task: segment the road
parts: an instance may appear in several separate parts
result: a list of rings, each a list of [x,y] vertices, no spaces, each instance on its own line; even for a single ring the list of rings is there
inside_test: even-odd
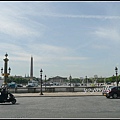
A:
[[[119,105],[120,99],[108,99],[104,96],[80,96],[78,97],[19,97],[15,99],[17,99],[17,103],[14,105],[13,105],[10,103],[8,103],[0,104],[0,118],[41,118],[82,118],[120,118],[120,114],[119,116],[120,110],[120,103]]]

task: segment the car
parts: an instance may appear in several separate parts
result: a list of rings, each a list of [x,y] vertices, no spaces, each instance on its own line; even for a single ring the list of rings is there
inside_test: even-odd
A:
[[[114,87],[110,85],[108,86],[103,86],[102,95],[105,96],[106,96],[107,90],[112,87]]]
[[[50,86],[50,83],[43,83],[42,86]]]
[[[111,85],[111,82],[107,82],[107,85]]]
[[[38,87],[38,81],[30,80],[32,81],[28,81],[28,83],[26,87]]]
[[[26,88],[31,87],[35,87],[32,85],[26,85]]]
[[[17,86],[18,85],[14,82],[10,82],[12,83],[8,83],[8,88],[16,88]]]
[[[76,88],[78,86],[80,86],[80,83],[75,83]]]
[[[17,87],[23,87],[23,85],[21,84],[17,84]]]
[[[114,86],[109,88],[108,89],[106,93],[106,97],[108,98],[112,98],[110,97],[115,98],[116,98],[120,97],[120,86],[116,87],[118,86]]]

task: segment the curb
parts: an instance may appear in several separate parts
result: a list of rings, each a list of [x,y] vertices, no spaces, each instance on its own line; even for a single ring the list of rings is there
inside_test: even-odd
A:
[[[101,95],[73,95],[63,96],[65,95],[61,96],[57,95],[59,96],[46,96],[42,95],[44,96],[15,96],[15,98],[24,97],[81,97],[94,96],[103,96]]]
[[[27,95],[23,94],[14,94],[15,97],[77,97],[90,96],[104,96],[101,94],[72,94],[74,95],[70,94],[58,94],[60,93],[56,94],[54,94],[50,95],[52,94],[49,94],[45,95],[47,94],[40,95],[40,93],[36,94],[30,94],[32,95],[26,94]]]

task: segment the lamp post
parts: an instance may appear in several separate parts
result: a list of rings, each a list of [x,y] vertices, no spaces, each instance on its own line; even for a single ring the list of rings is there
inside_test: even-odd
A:
[[[41,68],[40,72],[41,80],[41,91],[40,95],[43,95],[42,90],[42,72],[43,72]]]
[[[9,69],[9,74],[7,71],[8,63],[9,59],[7,58],[8,54],[6,52],[5,57],[6,58],[2,60],[4,60],[4,74],[3,72],[3,68],[1,68],[1,73],[3,77],[4,75],[4,87],[7,87],[7,81],[8,75],[10,75],[11,68],[9,67],[8,71]]]
[[[116,74],[116,78],[117,88],[118,86],[118,81],[117,76],[118,72],[117,74],[118,69],[119,68],[115,67]]]
[[[72,80],[71,74],[69,78],[70,82],[70,88],[71,86],[71,78]]]
[[[45,92],[46,90],[46,74],[45,76]]]

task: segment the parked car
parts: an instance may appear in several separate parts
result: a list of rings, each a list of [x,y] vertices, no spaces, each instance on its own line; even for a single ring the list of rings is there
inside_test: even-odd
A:
[[[18,85],[14,82],[10,82],[12,83],[8,83],[8,88],[16,88],[17,86]]]
[[[32,81],[28,81],[28,85],[27,83],[26,87],[38,87],[38,81],[30,80]]]
[[[42,86],[46,86],[44,85],[49,86],[50,86],[50,83],[43,83]]]
[[[113,97],[111,98],[116,98],[120,97],[120,86],[116,87],[118,86],[114,86],[112,87],[111,87],[107,90],[106,95],[107,98]]]
[[[111,85],[111,82],[107,82],[107,85]]]
[[[26,85],[26,88],[31,87],[35,87],[32,85]]]
[[[21,84],[17,84],[17,87],[23,87],[23,85]]]

